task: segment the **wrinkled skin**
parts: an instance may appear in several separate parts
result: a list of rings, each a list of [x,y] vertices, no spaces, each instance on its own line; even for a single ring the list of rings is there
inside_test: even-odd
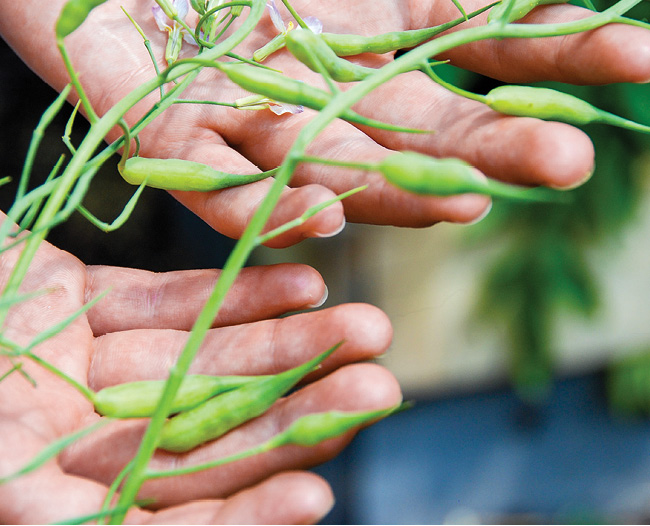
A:
[[[527,185],[574,186],[588,178],[593,168],[594,151],[586,134],[567,125],[498,115],[475,101],[459,99],[416,72],[395,78],[355,106],[356,111],[369,117],[415,128],[436,129],[434,135],[420,136],[357,128],[345,122],[334,122],[309,149],[310,154],[349,160],[379,160],[393,149],[411,149],[439,156],[457,156],[467,160],[490,177]],[[617,25],[573,36],[531,40],[487,41],[466,45],[447,53],[453,64],[510,82],[554,80],[576,83],[642,82],[650,81],[650,34],[641,28]],[[375,173],[305,164],[299,168],[270,221],[274,227],[335,194],[367,182],[371,188],[315,216],[311,220],[269,243],[273,246],[288,246],[303,238],[332,235],[343,226],[345,216],[349,221],[424,227],[440,221],[469,222],[481,217],[490,205],[487,198],[471,195],[441,199],[414,197],[389,186]],[[269,111],[248,112],[210,106],[182,106],[154,122],[142,136],[143,156],[175,157],[207,163],[221,170],[242,173],[271,168],[280,164],[302,126],[314,113],[278,117]],[[154,72],[141,38],[119,8],[122,4],[141,25],[160,58],[165,44],[165,33],[159,31],[151,15],[150,2],[110,0],[94,10],[85,24],[65,41],[95,108],[99,115]],[[293,1],[298,12],[320,18],[326,32],[372,34],[431,26],[456,18],[458,12],[449,0],[400,2],[395,1],[317,2]],[[54,0],[48,10],[38,9],[40,2],[2,0],[1,34],[44,80],[60,90],[67,80],[50,33],[63,0]],[[264,181],[246,187],[205,194],[176,192],[175,196],[217,230],[235,238],[240,235],[271,182]],[[208,70],[185,94],[185,98],[231,101],[246,94],[226,82],[219,74]],[[565,4],[540,7],[525,18],[526,22],[557,22],[588,16],[587,10]],[[321,86],[323,81],[294,60],[285,49],[269,58],[268,65]],[[277,33],[266,12],[261,25],[236,51],[247,57]],[[368,66],[380,66],[393,56],[358,56],[351,59]],[[485,4],[475,0],[462,2],[468,12]],[[128,115],[131,122],[147,107],[146,103]],[[484,23],[486,14],[471,21],[471,25]],[[290,18],[282,5],[284,21]]]
[[[369,409],[394,405],[400,393],[393,377],[378,365],[345,365],[380,354],[389,345],[390,327],[383,314],[365,305],[349,305],[280,320],[256,321],[316,303],[324,291],[319,277],[303,266],[246,270],[216,325],[229,325],[211,331],[192,372],[254,374],[286,369],[314,355],[344,337],[347,343],[325,363],[322,376],[272,409],[267,415],[185,456],[157,454],[153,462],[157,468],[194,463],[258,443],[302,413],[322,409]],[[45,244],[28,279],[30,289],[51,286],[57,291],[12,311],[6,335],[23,344],[112,284],[115,291],[65,332],[38,348],[38,353],[93,389],[130,380],[164,377],[215,275],[209,272],[154,275],[132,270],[85,266],[76,259]],[[424,137],[358,128],[343,122],[332,123],[309,150],[309,154],[351,160],[379,160],[394,149],[411,149],[439,156],[456,156],[466,159],[490,177],[521,184],[570,187],[583,182],[593,169],[593,148],[585,133],[564,124],[501,116],[475,102],[457,98],[415,72],[392,80],[354,107],[365,116],[411,127],[433,129],[438,133]],[[143,487],[142,498],[156,498],[160,511],[135,511],[126,518],[132,522],[264,522],[299,523],[316,521],[328,510],[332,497],[326,483],[310,474],[291,471],[331,458],[350,436],[310,449],[288,448],[227,467],[177,480],[161,480]],[[448,54],[453,63],[509,82],[556,80],[578,83],[641,82],[650,81],[650,35],[640,28],[613,26],[580,35],[539,40],[484,42],[464,46]],[[333,235],[348,221],[423,227],[441,221],[470,222],[484,214],[490,203],[481,196],[466,196],[441,199],[410,196],[387,185],[376,174],[310,165],[300,167],[271,219],[270,229],[296,216],[310,206],[366,182],[371,188],[339,205],[332,206],[269,244],[286,247],[304,238]],[[269,112],[244,112],[209,106],[174,107],[141,135],[144,156],[181,158],[207,163],[222,171],[245,173],[278,165],[311,113],[278,117]],[[108,483],[132,455],[144,429],[142,421],[112,424],[81,442],[42,469],[0,489],[2,521],[44,523],[96,511]],[[108,0],[66,42],[96,111],[100,114],[152,75],[152,66],[140,38],[119,9],[122,4],[143,27],[160,57],[166,38],[155,26],[148,2]],[[17,469],[49,442],[98,418],[83,396],[31,363],[24,368],[39,382],[36,391],[16,372],[0,385],[0,438],[5,454],[0,459],[0,474]],[[435,25],[458,16],[454,6],[448,1],[345,1],[313,2],[294,1],[299,12],[321,18],[325,31],[370,34]],[[44,10],[42,2],[1,0],[0,33],[43,79],[60,91],[67,81],[51,32],[63,0],[52,0]],[[269,186],[268,180],[244,187],[205,194],[175,192],[176,197],[221,233],[238,238]],[[185,94],[186,98],[231,101],[245,94],[209,70]],[[587,16],[584,9],[557,4],[537,9],[526,18],[527,22],[554,22]],[[267,64],[319,85],[323,82],[283,51],[270,58]],[[267,16],[261,26],[237,52],[248,56],[276,33]],[[392,58],[358,56],[352,60],[375,67]],[[126,117],[133,123],[155,98],[155,93]],[[0,267],[0,282],[6,281],[12,255],[6,255]],[[192,303],[177,304],[193,288]],[[467,12],[479,7],[480,2],[465,2]],[[10,367],[3,359],[1,373]]]
[[[387,370],[370,363],[353,364],[382,354],[391,342],[391,327],[384,314],[370,305],[350,304],[280,319],[261,320],[318,303],[326,290],[319,274],[303,264],[247,268],[239,278],[191,367],[191,372],[206,374],[268,374],[282,371],[308,360],[339,341],[346,341],[298,391],[276,403],[269,412],[216,440],[181,455],[157,451],[151,466],[157,470],[201,463],[260,444],[303,414],[334,409],[357,410],[386,408],[398,403],[401,395],[396,380]],[[25,281],[23,290],[49,289],[53,292],[13,307],[6,321],[4,337],[24,346],[40,332],[75,312],[87,301],[112,287],[108,295],[67,329],[36,348],[34,352],[94,391],[118,383],[144,379],[163,379],[183,347],[187,333],[218,275],[217,271],[187,271],[158,274],[130,269],[85,265],[74,257],[44,242]],[[287,447],[224,467],[185,477],[159,479],[145,485],[140,497],[156,500],[155,510],[133,510],[126,518],[132,523],[312,523],[323,517],[334,501],[326,481],[301,469],[323,462],[337,454],[353,436],[352,432],[313,448]],[[0,487],[0,522],[48,524],[98,511],[110,483],[135,452],[147,424],[145,419],[111,423],[68,448],[64,453],[32,473]],[[37,383],[36,389],[15,371],[0,383],[0,477],[15,472],[52,441],[101,419],[78,391],[35,364],[25,360],[23,368]],[[0,256],[0,287],[4,286],[17,253],[13,250]],[[5,373],[11,366],[7,357],[0,357],[0,373]]]

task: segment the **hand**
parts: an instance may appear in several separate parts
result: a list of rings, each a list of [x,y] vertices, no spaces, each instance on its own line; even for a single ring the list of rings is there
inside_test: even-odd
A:
[[[391,374],[375,364],[348,364],[374,357],[387,349],[392,331],[384,314],[368,305],[347,305],[281,319],[255,321],[316,304],[326,290],[320,276],[307,266],[288,264],[247,269],[240,275],[190,371],[209,374],[261,374],[278,372],[302,363],[342,339],[346,342],[324,363],[319,375],[310,377],[311,383],[275,404],[268,413],[182,456],[158,451],[151,462],[156,470],[203,463],[260,444],[302,414],[334,409],[359,410],[389,407],[399,402],[400,390]],[[108,295],[64,331],[37,347],[34,352],[92,390],[139,379],[163,379],[181,350],[190,327],[216,279],[218,271],[188,271],[157,274],[137,270],[85,265],[69,254],[43,242],[21,291],[48,290],[52,292],[12,307],[3,327],[3,337],[25,346],[33,337],[79,309],[87,301],[110,288]],[[230,465],[184,477],[159,479],[144,485],[140,497],[156,499],[156,511],[133,509],[126,520],[138,523],[307,523],[319,520],[333,504],[329,486],[317,476],[300,470],[332,458],[351,439],[351,433],[313,448],[286,447]],[[0,487],[0,522],[43,524],[97,512],[112,480],[135,453],[146,424],[146,419],[113,422],[70,446],[57,459],[26,475]],[[38,383],[35,388],[17,371],[0,382],[0,478],[16,471],[56,439],[99,420],[90,403],[77,390],[26,358],[22,368]],[[0,255],[0,290],[4,285],[16,256],[15,249]],[[7,357],[0,356],[0,375],[12,368]]]
[[[411,127],[437,130],[436,134],[424,136],[391,133],[373,129],[360,129],[341,121],[331,124],[309,150],[310,154],[349,160],[375,161],[395,149],[411,149],[439,156],[461,156],[491,177],[525,185],[574,186],[586,180],[593,168],[593,148],[586,134],[565,124],[500,116],[475,101],[458,98],[416,72],[393,79],[354,107],[365,116]],[[650,33],[637,27],[615,25],[573,36],[528,40],[487,41],[463,46],[448,54],[453,64],[511,82],[523,82],[547,79],[575,83],[650,82]],[[282,118],[267,112],[246,112],[223,107],[175,107],[142,134],[143,155],[154,157],[177,157],[208,163],[225,171],[246,173],[277,166],[312,112]],[[300,167],[270,221],[270,227],[283,223],[312,205],[358,185],[369,183],[371,188],[344,201],[345,215],[350,221],[424,227],[439,221],[471,222],[484,214],[489,204],[487,198],[471,195],[441,199],[410,196],[389,186],[376,174],[309,164]],[[99,114],[152,75],[152,66],[138,34],[120,11],[121,4],[140,23],[161,58],[166,36],[155,27],[148,2],[110,0],[93,11],[86,23],[65,41]],[[409,2],[373,1],[315,3],[294,0],[298,12],[320,18],[327,32],[372,34],[430,26],[456,18],[459,14],[450,0]],[[63,0],[55,0],[47,11],[38,1],[12,2],[4,0],[0,31],[28,64],[58,90],[68,81],[50,36]],[[233,238],[240,235],[270,183],[266,181],[244,187],[205,194],[175,192],[176,197],[215,228]],[[286,246],[306,237],[333,235],[343,226],[343,208],[337,204],[270,243],[274,246]],[[185,96],[189,98],[231,101],[245,94],[214,72],[205,72]],[[526,18],[527,22],[565,21],[586,16],[590,12],[567,4],[540,7]],[[285,50],[270,57],[268,65],[313,83],[323,83],[319,77],[295,61]],[[260,28],[236,51],[248,57],[277,33],[267,16]],[[389,56],[377,57],[356,56],[356,62],[377,67],[393,58]],[[462,0],[467,12],[486,3],[482,0]],[[485,22],[485,15],[469,22],[473,25]]]

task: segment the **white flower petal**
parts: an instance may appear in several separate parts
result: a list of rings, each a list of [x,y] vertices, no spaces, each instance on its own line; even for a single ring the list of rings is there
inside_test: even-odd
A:
[[[291,104],[279,103],[274,101],[269,103],[269,109],[277,115],[281,115],[287,113],[296,114],[300,113],[304,111],[304,107]]]
[[[316,17],[312,16],[309,16],[302,18],[305,23],[313,33],[318,34],[322,33],[323,25],[321,21]]]
[[[154,5],[152,8],[152,13],[157,25],[159,30],[163,31],[171,29],[171,27],[169,24],[169,19],[160,6]]]
[[[285,26],[279,11],[276,5],[274,0],[268,0],[266,4],[267,8],[269,9],[269,13],[272,21],[274,25],[279,32],[283,32],[285,30]]]
[[[173,5],[180,19],[184,20],[188,13],[189,9],[189,4],[188,0],[173,0]]]

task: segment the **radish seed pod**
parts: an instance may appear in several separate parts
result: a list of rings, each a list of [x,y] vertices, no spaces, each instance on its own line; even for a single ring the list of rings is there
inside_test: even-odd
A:
[[[206,192],[252,183],[266,178],[272,175],[276,170],[251,174],[232,174],[218,171],[205,164],[179,159],[156,159],[140,157],[133,157],[126,160],[123,166],[119,167],[122,177],[131,184],[140,186],[144,181],[147,186],[161,189],[170,190],[197,191]]]
[[[266,412],[276,400],[282,396],[340,346],[340,343],[303,364],[286,371],[243,386],[207,400],[193,409],[179,414],[169,419],[163,427],[160,437],[159,448],[174,452],[184,452],[192,449],[203,443],[217,438],[238,426]]]
[[[139,381],[116,385],[104,388],[97,392],[93,400],[97,412],[104,416],[119,418],[137,418],[148,417],[152,415],[162,395],[165,384],[165,380],[152,380],[150,381]],[[183,380],[170,409],[170,414],[176,413],[190,409],[212,397],[254,381],[258,381],[265,377],[255,376],[228,376],[188,375]]]

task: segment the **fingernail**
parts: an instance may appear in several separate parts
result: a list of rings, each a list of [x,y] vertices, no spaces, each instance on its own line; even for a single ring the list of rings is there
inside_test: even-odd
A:
[[[491,199],[488,205],[480,215],[473,219],[468,222],[462,224],[469,226],[474,225],[478,223],[488,216],[492,208],[493,204],[493,203]]]
[[[307,308],[317,308],[321,306],[325,303],[328,298],[328,296],[329,292],[327,287],[325,284],[325,288],[324,293],[320,300],[316,303],[307,305]]]
[[[314,233],[314,237],[321,238],[327,238],[335,236],[338,234],[345,228],[346,222],[345,218],[344,217],[340,225],[334,230],[330,232],[324,233],[316,232]]]
[[[553,189],[564,191],[569,191],[581,186],[587,182],[591,178],[595,171],[595,167],[592,167],[583,178],[579,179],[577,182],[567,186],[552,186]]]

